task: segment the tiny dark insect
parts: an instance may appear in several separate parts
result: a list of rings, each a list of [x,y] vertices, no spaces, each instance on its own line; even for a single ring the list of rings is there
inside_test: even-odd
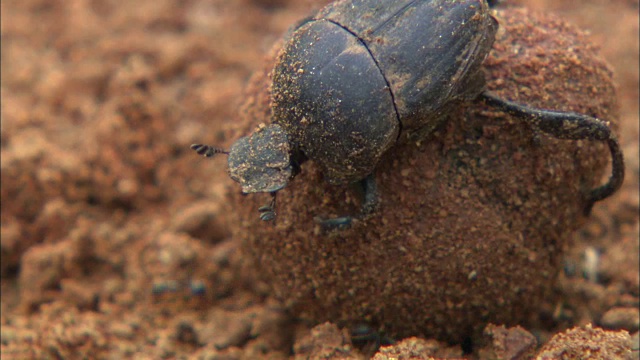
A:
[[[327,181],[336,185],[358,183],[365,192],[360,212],[352,216],[316,220],[325,229],[349,228],[354,219],[366,219],[378,209],[378,196],[373,172],[382,155],[400,139],[400,135],[425,136],[433,132],[447,117],[451,110],[463,102],[480,101],[528,122],[541,131],[559,139],[586,139],[606,141],[612,156],[612,174],[607,183],[586,193],[585,215],[589,213],[594,203],[611,195],[620,187],[624,176],[623,158],[616,137],[605,121],[578,113],[536,109],[499,98],[485,89],[485,80],[481,67],[494,42],[498,23],[490,14],[489,5],[498,2],[482,0],[406,0],[389,2],[384,0],[351,0],[334,2],[298,24],[291,33],[278,57],[272,75],[272,123],[235,142],[229,151],[201,144],[191,146],[198,154],[209,157],[217,153],[228,154],[229,175],[240,184],[244,193],[267,192],[272,195],[270,202],[259,209],[261,220],[275,220],[276,193],[298,174],[302,163],[310,159],[320,166]]]

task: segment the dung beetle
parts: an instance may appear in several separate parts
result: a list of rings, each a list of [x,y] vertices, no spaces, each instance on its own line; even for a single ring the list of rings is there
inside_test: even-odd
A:
[[[465,102],[480,101],[530,123],[534,128],[560,139],[589,139],[607,142],[612,156],[612,175],[607,183],[586,193],[585,215],[589,213],[593,203],[609,196],[620,187],[624,176],[624,165],[618,141],[606,122],[593,117],[576,113],[536,109],[500,98],[486,90],[482,64],[492,48],[498,26],[497,20],[490,14],[490,4],[485,0],[346,0],[333,2],[294,26],[278,56],[272,74],[272,123],[235,142],[229,151],[202,144],[191,145],[198,154],[209,157],[217,153],[228,154],[229,176],[241,184],[243,193],[267,192],[272,195],[270,202],[259,209],[261,220],[274,220],[276,194],[298,173],[303,162],[311,160],[320,166],[326,181],[335,185],[357,183],[365,190],[360,212],[352,216],[316,220],[325,229],[349,228],[354,219],[366,219],[378,209],[378,196],[373,172],[382,155],[402,139],[428,136],[439,126],[453,109]]]

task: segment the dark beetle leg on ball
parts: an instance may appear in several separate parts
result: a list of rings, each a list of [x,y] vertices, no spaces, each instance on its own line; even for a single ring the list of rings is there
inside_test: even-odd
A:
[[[363,199],[360,212],[357,216],[346,216],[328,219],[324,219],[317,217],[314,220],[321,225],[322,229],[326,231],[337,230],[341,230],[350,228],[354,219],[360,220],[364,220],[371,216],[375,212],[376,212],[379,206],[379,199],[376,182],[374,174],[371,174],[357,183],[362,187],[363,193]]]
[[[481,98],[489,105],[530,123],[536,128],[558,139],[575,140],[585,139],[592,140],[607,141],[612,157],[612,174],[607,183],[590,191],[586,196],[585,215],[590,213],[594,203],[608,197],[621,187],[625,171],[623,157],[616,136],[607,124],[603,121],[593,117],[572,112],[566,112],[538,109],[518,104],[498,97],[490,92],[486,91],[481,94]]]

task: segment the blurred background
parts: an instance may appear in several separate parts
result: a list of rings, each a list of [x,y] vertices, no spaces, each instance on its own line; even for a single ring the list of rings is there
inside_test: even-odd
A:
[[[193,141],[228,146],[232,140],[226,136],[243,100],[243,90],[252,73],[261,68],[266,53],[291,25],[328,1],[246,0],[2,0],[1,5],[1,217],[1,291],[2,356],[8,358],[124,358],[218,358],[289,357],[297,325],[269,298],[267,287],[246,272],[237,253],[238,239],[230,238],[229,225],[220,209],[228,181],[224,159],[202,160],[188,149]],[[637,0],[504,0],[503,6],[523,5],[546,13],[553,13],[589,32],[614,70],[619,92],[621,142],[628,173],[622,191],[595,208],[592,219],[579,234],[567,255],[565,276],[557,286],[567,301],[554,307],[542,307],[549,319],[549,328],[540,330],[541,339],[548,332],[590,322],[616,329],[625,328],[637,336],[639,284],[638,271],[638,193],[639,5]]]

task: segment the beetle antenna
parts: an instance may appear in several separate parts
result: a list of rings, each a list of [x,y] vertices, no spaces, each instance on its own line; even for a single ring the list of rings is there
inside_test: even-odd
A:
[[[211,157],[214,155],[219,153],[228,155],[229,151],[217,147],[201,144],[193,144],[189,147],[195,151],[196,151],[196,153],[205,157]]]

